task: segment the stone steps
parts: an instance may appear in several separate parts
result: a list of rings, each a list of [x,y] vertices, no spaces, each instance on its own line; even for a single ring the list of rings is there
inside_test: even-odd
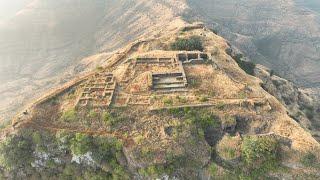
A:
[[[154,85],[153,89],[157,90],[166,89],[173,89],[182,88],[186,88],[185,84],[177,84],[163,85],[156,85],[158,84]]]

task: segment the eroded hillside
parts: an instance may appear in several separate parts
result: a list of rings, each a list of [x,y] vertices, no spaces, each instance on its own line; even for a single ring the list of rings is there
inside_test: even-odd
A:
[[[21,110],[28,102],[35,98],[39,98],[43,93],[49,89],[60,85],[86,71],[94,69],[99,65],[90,62],[107,58],[112,51],[124,46],[128,43],[133,41],[143,34],[148,34],[147,37],[155,30],[160,31],[165,28],[168,23],[173,21],[179,13],[181,13],[186,6],[179,1],[173,0],[167,0],[159,2],[156,0],[93,0],[89,1],[85,0],[58,1],[54,0],[33,0],[30,4],[19,12],[16,16],[0,26],[0,97],[2,100],[0,103],[0,121],[7,120],[11,118],[16,112]],[[90,56],[100,53],[93,57]]]
[[[317,161],[320,144],[295,121],[287,115],[287,110],[280,102],[261,87],[263,81],[245,73],[228,53],[229,44],[200,23],[191,25],[179,20],[174,23],[166,31],[147,39],[142,39],[131,44],[105,59],[102,66],[80,78],[78,78],[37,101],[14,121],[12,126],[2,131],[2,144],[0,149],[3,156],[1,163],[3,177],[10,178],[37,179],[76,178],[90,179],[94,178],[133,179],[174,178],[183,179],[230,178],[259,178],[263,177],[286,178],[298,178],[317,177]]]

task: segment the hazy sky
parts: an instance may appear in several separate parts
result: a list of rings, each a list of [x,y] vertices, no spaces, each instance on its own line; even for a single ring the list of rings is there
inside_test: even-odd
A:
[[[25,7],[27,3],[31,2],[33,0],[0,0],[0,22],[8,19],[12,17],[20,10],[24,7]]]

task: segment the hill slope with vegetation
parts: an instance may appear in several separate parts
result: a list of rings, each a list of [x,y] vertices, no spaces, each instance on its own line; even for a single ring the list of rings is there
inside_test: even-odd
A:
[[[157,178],[200,179],[216,178],[227,179],[290,178],[318,178],[320,144],[315,140],[309,132],[287,114],[288,110],[277,98],[270,94],[262,87],[263,81],[245,72],[257,72],[254,65],[245,63],[236,58],[227,41],[199,23],[189,24],[180,20],[168,24],[166,29],[155,36],[145,37],[130,44],[109,57],[102,60],[100,67],[82,77],[72,81],[34,103],[23,113],[16,118],[11,126],[1,130],[0,160],[2,178],[11,179],[153,179]],[[106,88],[112,91],[110,105],[99,108],[79,103],[82,97],[86,97],[86,89],[94,82],[101,80],[101,76],[112,77],[107,81],[116,83]],[[165,91],[163,88],[183,81],[185,77],[188,85],[175,84],[175,91]],[[172,80],[171,76],[177,76],[181,70],[183,75],[172,82],[163,82],[160,78],[169,76],[165,81]],[[194,54],[203,57],[196,61]],[[157,84],[157,86],[150,85],[150,81]]]

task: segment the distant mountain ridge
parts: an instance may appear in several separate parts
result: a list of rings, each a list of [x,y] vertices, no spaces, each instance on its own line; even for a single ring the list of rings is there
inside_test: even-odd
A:
[[[301,86],[309,88],[312,87],[319,87],[320,83],[320,74],[319,70],[320,64],[320,51],[319,49],[320,41],[319,37],[320,33],[320,23],[318,14],[308,8],[312,7],[315,8],[320,7],[318,1],[304,1],[284,0],[286,1],[274,0],[269,1],[263,0],[230,0],[226,1],[212,0],[188,0],[189,6],[193,15],[198,19],[202,19],[210,25],[233,44],[250,57],[254,61],[265,65],[273,69],[282,76],[297,83]],[[189,16],[186,18],[193,18]]]

